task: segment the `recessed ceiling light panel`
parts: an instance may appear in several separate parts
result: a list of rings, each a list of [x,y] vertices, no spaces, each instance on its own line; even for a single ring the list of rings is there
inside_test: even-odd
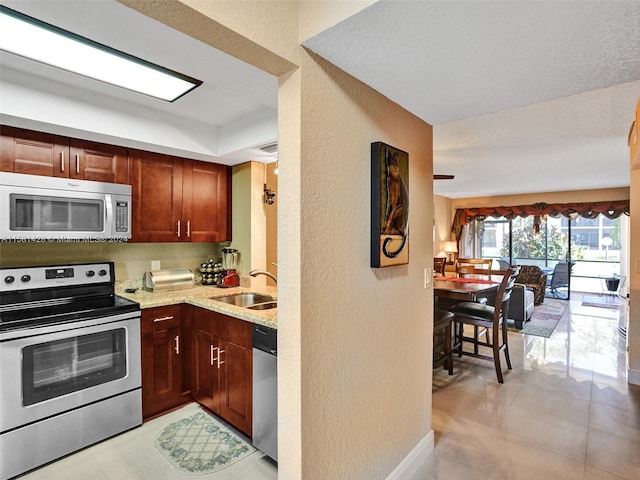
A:
[[[7,8],[0,5],[0,48],[11,53],[91,78],[147,95],[170,102],[174,101],[200,85],[201,81],[132,56]]]

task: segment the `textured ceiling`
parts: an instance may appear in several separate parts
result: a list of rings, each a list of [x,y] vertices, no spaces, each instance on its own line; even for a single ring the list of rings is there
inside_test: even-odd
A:
[[[639,2],[599,2],[443,1],[380,1],[337,25],[304,42],[305,46],[385,94],[431,124],[438,125],[629,82],[640,79],[640,6]]]
[[[640,91],[640,1],[499,1],[380,1],[303,43],[308,47],[434,126],[434,173],[456,174],[455,180],[434,182],[434,191],[450,198],[629,186],[627,136]],[[127,102],[171,123],[191,120],[219,133],[242,124],[243,119],[277,115],[277,80],[269,75],[156,22],[112,0],[89,2],[77,0],[1,1],[5,5],[135,55],[203,80],[205,84],[171,105],[47,67],[31,64],[4,54],[0,58],[4,70],[51,80],[50,88],[62,83],[80,91],[97,93],[103,101]],[[253,144],[225,159],[225,163],[237,163],[251,159],[270,161]]]
[[[434,173],[457,175],[454,181],[435,181],[434,192],[453,198],[510,193],[525,193],[629,186],[627,134],[640,93],[640,1],[606,2],[386,1],[380,1],[335,26],[304,42],[305,46],[392,99],[434,127]]]

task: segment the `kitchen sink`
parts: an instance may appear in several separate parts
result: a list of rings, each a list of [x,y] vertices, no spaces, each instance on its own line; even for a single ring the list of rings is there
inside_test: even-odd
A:
[[[270,301],[263,303],[259,303],[248,306],[247,309],[258,310],[266,310],[270,309],[277,308],[277,301]]]
[[[239,294],[211,297],[210,299],[241,307],[249,307],[258,304],[272,303],[274,305],[270,307],[258,308],[263,309],[274,308],[276,304],[275,300],[272,296],[254,293],[239,293]]]

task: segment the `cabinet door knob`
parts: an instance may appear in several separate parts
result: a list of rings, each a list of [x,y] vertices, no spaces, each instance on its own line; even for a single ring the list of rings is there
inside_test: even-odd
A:
[[[61,154],[61,171],[63,172],[65,171],[64,164],[64,151],[62,151]]]
[[[166,316],[164,317],[159,317],[154,319],[153,322],[159,322],[164,321],[171,320],[175,317],[171,316]]]
[[[175,345],[174,349],[177,355],[178,353],[178,356],[180,352],[179,341],[179,335],[176,335],[174,339],[175,341]]]
[[[77,154],[75,155],[76,159],[76,173],[79,173],[80,171],[80,167],[79,162],[80,164],[79,158],[79,154]]]
[[[227,352],[226,351],[222,349],[219,349],[218,356],[218,364],[217,368],[219,369],[221,364],[227,363],[221,359],[223,353]]]
[[[190,237],[190,221],[187,221],[186,224],[186,230],[187,228],[186,235],[188,237]]]
[[[177,236],[180,237],[181,235],[181,222],[179,219],[177,222]]]

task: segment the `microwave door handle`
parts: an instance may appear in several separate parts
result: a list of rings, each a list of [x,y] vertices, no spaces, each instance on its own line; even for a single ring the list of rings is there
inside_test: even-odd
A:
[[[114,217],[113,206],[113,198],[111,194],[105,194],[105,206],[104,231],[110,234],[115,234],[115,230],[114,228],[113,221],[115,221]]]

